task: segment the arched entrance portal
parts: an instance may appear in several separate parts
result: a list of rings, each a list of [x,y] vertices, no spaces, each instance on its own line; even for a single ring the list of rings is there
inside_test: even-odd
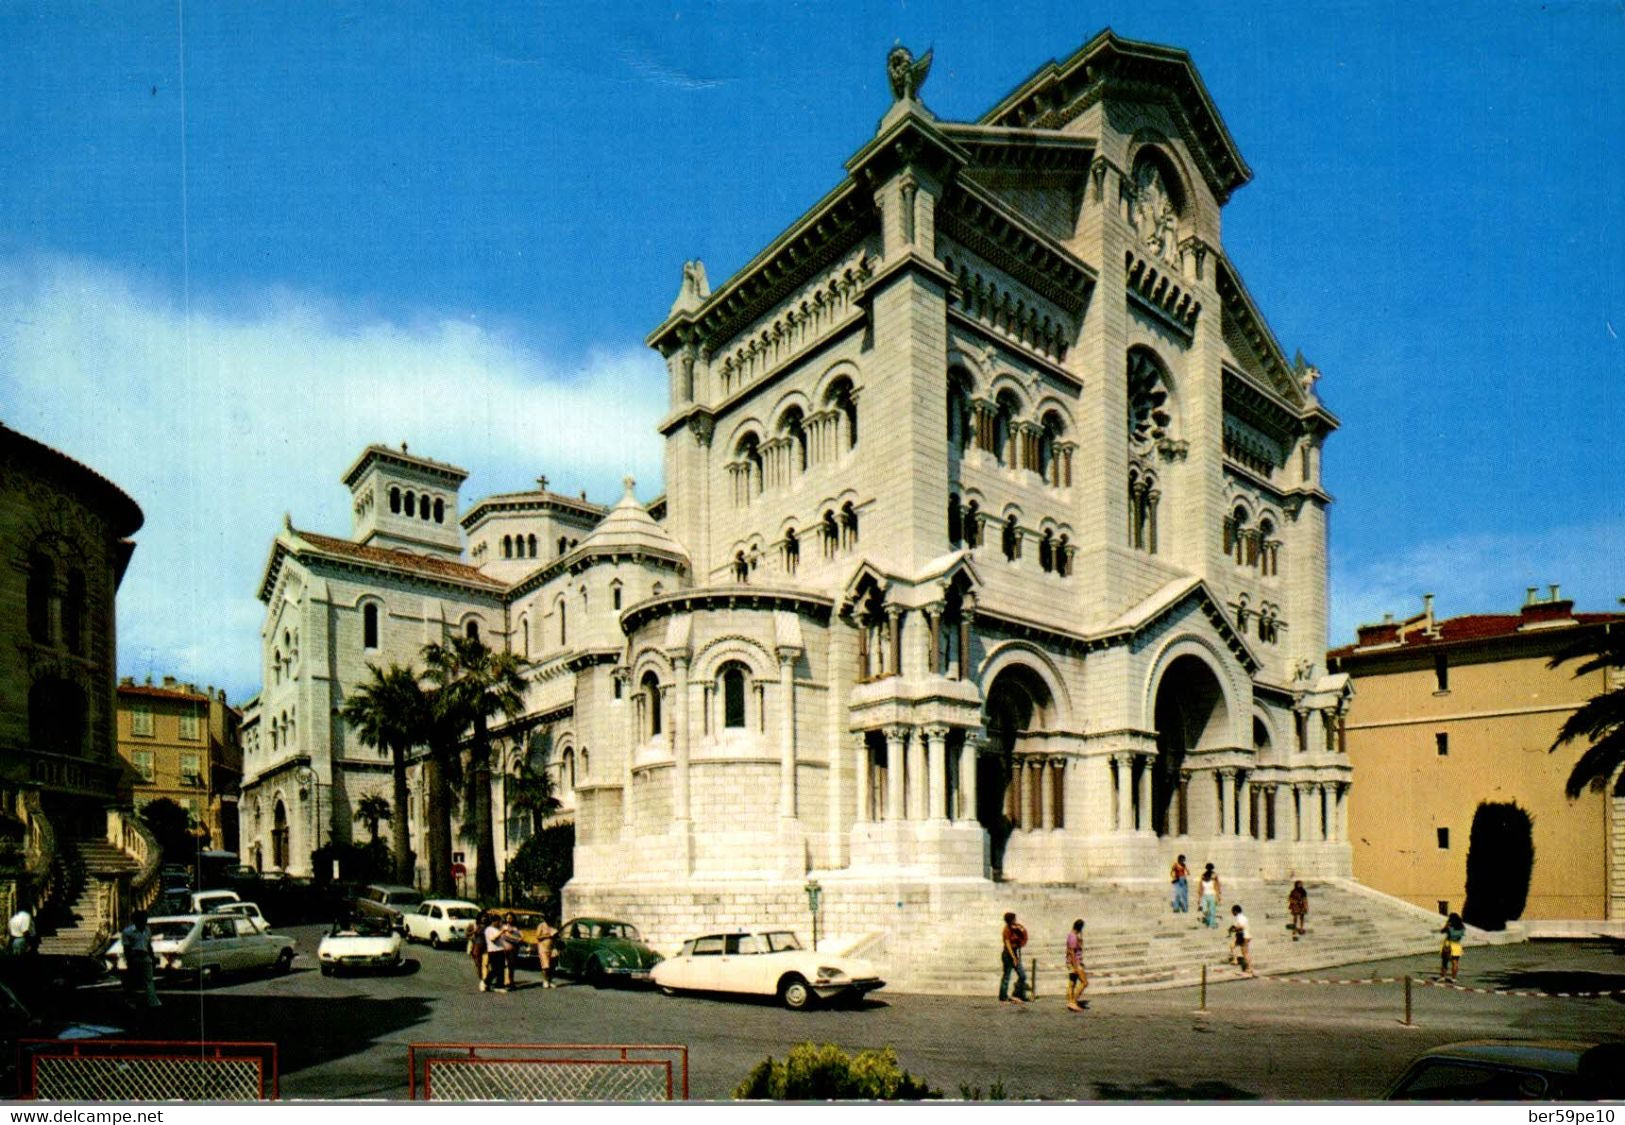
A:
[[[272,851],[273,867],[278,870],[287,870],[289,854],[289,832],[286,809],[283,801],[279,797],[274,806],[272,837]]]
[[[1053,729],[1054,702],[1046,683],[1031,668],[1014,664],[999,672],[987,691],[983,715],[991,751],[977,757],[977,819],[989,834],[992,867],[996,878],[1002,871],[1005,848],[1011,833],[1018,827],[1035,827],[1036,819],[1033,808],[1038,796],[1036,789],[1028,789],[1028,807],[1022,807],[1021,788],[1017,783],[1018,758],[1027,750],[1042,748],[1028,745],[1037,734]]]
[[[1187,751],[1221,742],[1228,725],[1228,712],[1222,687],[1209,664],[1198,656],[1187,654],[1174,659],[1163,673],[1157,689],[1154,712],[1158,751],[1153,765],[1151,825],[1157,836],[1185,834],[1189,829],[1187,795],[1182,776]]]

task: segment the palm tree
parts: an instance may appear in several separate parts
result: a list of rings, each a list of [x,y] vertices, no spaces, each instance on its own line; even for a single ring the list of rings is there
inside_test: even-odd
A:
[[[391,806],[387,800],[376,794],[368,794],[358,804],[354,819],[366,825],[372,843],[377,844],[379,836],[379,826],[382,821],[392,820]]]
[[[489,720],[501,716],[515,717],[523,712],[524,662],[510,652],[495,652],[476,637],[454,636],[446,644],[431,644],[423,650],[427,678],[433,686],[439,710],[449,723],[461,717],[464,728],[473,727],[469,759],[474,806],[472,810],[476,842],[476,895],[486,899],[497,897],[499,887],[491,811]]]
[[[407,756],[413,747],[422,743],[428,719],[427,701],[417,677],[411,670],[392,663],[387,671],[369,664],[371,679],[353,690],[341,709],[342,717],[355,728],[363,744],[390,751],[393,787],[393,811],[407,808]],[[392,851],[396,881],[409,886],[414,882],[408,818],[404,815],[391,816],[387,806],[383,817],[392,820]],[[377,839],[377,823],[371,822],[372,838]]]
[[[509,808],[530,813],[533,835],[540,832],[547,818],[563,806],[555,795],[553,779],[547,771],[547,760],[550,754],[550,744],[539,734],[531,743],[538,749],[522,759],[516,773],[506,779],[506,800]]]
[[[1583,740],[1591,743],[1572,768],[1565,787],[1566,795],[1571,799],[1577,798],[1586,787],[1601,790],[1611,778],[1616,778],[1612,796],[1625,796],[1625,721],[1625,681],[1619,686],[1596,696],[1584,704],[1565,721],[1550,750],[1554,751],[1568,743]],[[1582,661],[1573,674],[1578,677],[1609,668],[1625,669],[1625,628],[1606,626],[1579,639],[1552,658],[1549,666],[1554,668],[1572,660]]]

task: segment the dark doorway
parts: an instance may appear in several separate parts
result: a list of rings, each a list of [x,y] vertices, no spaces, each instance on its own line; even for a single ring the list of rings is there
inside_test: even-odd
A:
[[[1228,717],[1222,687],[1209,665],[1199,657],[1184,654],[1170,663],[1158,685],[1154,714],[1158,751],[1153,765],[1151,827],[1158,836],[1187,834],[1184,802],[1180,800],[1181,778],[1188,752],[1203,746],[1217,744],[1224,734]]]

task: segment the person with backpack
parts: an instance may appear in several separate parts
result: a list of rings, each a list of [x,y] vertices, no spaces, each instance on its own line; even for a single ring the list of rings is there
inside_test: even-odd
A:
[[[1463,945],[1466,934],[1466,927],[1459,913],[1451,913],[1440,932],[1445,936],[1441,948],[1441,978],[1457,979],[1463,952]]]
[[[1001,966],[1002,970],[998,1001],[1019,1004],[1026,1003],[1025,996],[1028,992],[1028,984],[1022,961],[1022,951],[1028,940],[1027,930],[1018,922],[1015,912],[1006,912],[1002,934]],[[1013,993],[1010,989],[1012,974],[1015,980],[1015,987]]]

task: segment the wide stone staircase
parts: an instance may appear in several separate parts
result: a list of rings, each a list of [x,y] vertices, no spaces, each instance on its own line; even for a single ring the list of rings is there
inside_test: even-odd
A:
[[[39,952],[45,955],[84,956],[96,954],[115,928],[115,919],[108,917],[107,881],[136,877],[142,866],[130,855],[102,839],[70,840],[58,836],[59,878],[56,899],[43,913],[37,924],[40,935]]]
[[[935,932],[877,939],[857,952],[880,962],[888,973],[888,987],[901,992],[992,995],[997,988],[1001,918],[1004,911],[1014,910],[1031,935],[1025,954],[1029,974],[1036,965],[1040,994],[1056,995],[1065,988],[1064,941],[1074,919],[1085,919],[1084,946],[1091,993],[1186,986],[1198,982],[1205,964],[1210,981],[1238,978],[1241,971],[1228,963],[1230,906],[1241,903],[1250,922],[1254,971],[1267,975],[1293,974],[1385,958],[1438,953],[1442,919],[1433,913],[1345,880],[1305,881],[1310,900],[1306,935],[1294,942],[1285,901],[1291,882],[1226,879],[1217,929],[1201,926],[1193,879],[1191,914],[1172,914],[1168,884],[1160,881],[1127,881],[1087,887],[996,885],[990,894],[987,884],[940,888],[930,924]],[[1469,945],[1522,940],[1520,933],[1492,934],[1470,928]]]

